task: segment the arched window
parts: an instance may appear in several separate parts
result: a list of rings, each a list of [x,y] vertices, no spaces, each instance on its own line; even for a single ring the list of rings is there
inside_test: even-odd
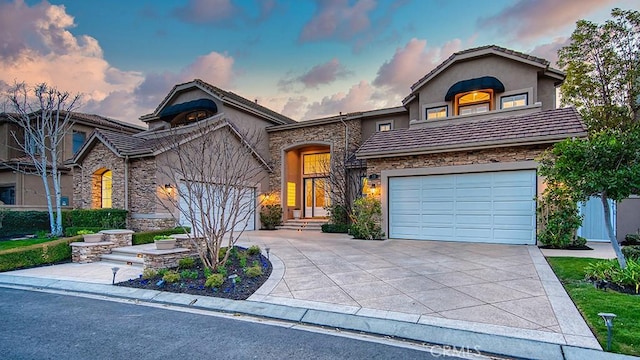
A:
[[[177,127],[187,125],[207,118],[215,114],[208,110],[197,110],[189,112],[180,114],[174,118],[171,122],[171,127]]]
[[[456,95],[456,107],[458,115],[464,115],[487,112],[492,110],[493,96],[493,90],[489,89],[481,90],[473,91]]]
[[[101,208],[112,208],[112,170],[108,170],[101,174],[101,182]]]

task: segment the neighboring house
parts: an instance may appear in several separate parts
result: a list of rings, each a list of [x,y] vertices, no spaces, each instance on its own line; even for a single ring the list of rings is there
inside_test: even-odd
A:
[[[495,46],[485,46],[455,53],[415,83],[401,106],[297,122],[241,97],[197,80],[176,86],[152,114],[140,118],[149,124],[149,132],[118,138],[101,131],[95,133],[73,160],[80,166],[74,172],[75,187],[74,200],[79,207],[100,207],[100,173],[113,171],[113,189],[112,206],[130,209],[130,227],[135,230],[174,225],[167,211],[149,203],[163,185],[157,170],[157,160],[163,153],[146,142],[174,126],[182,126],[191,121],[222,121],[240,129],[258,129],[268,136],[254,149],[258,157],[265,160],[264,167],[268,180],[255,185],[255,196],[275,193],[283,206],[285,220],[292,219],[297,211],[305,218],[324,217],[335,198],[335,178],[342,174],[356,180],[347,186],[347,199],[367,194],[380,197],[383,211],[383,229],[389,238],[525,244],[536,244],[536,197],[543,189],[543,181],[537,176],[535,159],[555,143],[569,137],[586,137],[586,128],[574,108],[556,108],[556,89],[565,78],[562,72],[552,68],[546,60]],[[257,206],[248,230],[258,228]]]
[[[7,114],[0,114],[0,204],[12,210],[46,210],[46,197],[41,177],[28,173],[34,169],[30,156],[24,152],[12,134],[16,134],[17,139],[20,143],[24,143],[24,133],[18,125],[10,121]],[[72,200],[73,182],[69,167],[63,165],[64,161],[72,158],[93,131],[97,129],[103,129],[126,134],[132,134],[145,130],[144,128],[128,123],[97,115],[74,112],[72,115],[71,128],[65,135],[64,141],[60,150],[62,157],[59,161],[62,172],[61,178],[62,206],[66,208],[78,207]]]

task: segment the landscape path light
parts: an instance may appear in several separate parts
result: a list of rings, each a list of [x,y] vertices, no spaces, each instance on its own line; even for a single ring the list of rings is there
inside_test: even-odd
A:
[[[616,314],[610,313],[598,313],[598,315],[602,317],[604,319],[606,327],[607,327],[607,350],[609,351],[611,347],[612,333],[613,324],[613,320],[616,316]]]

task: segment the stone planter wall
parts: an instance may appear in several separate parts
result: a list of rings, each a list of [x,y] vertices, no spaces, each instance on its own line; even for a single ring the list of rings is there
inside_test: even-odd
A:
[[[163,268],[169,268],[178,266],[178,261],[183,258],[189,256],[191,252],[189,249],[183,248],[176,248],[169,250],[155,250],[146,251],[142,253],[143,257],[143,269],[150,269],[157,270]]]
[[[132,246],[132,236],[135,231],[129,230],[124,230],[119,229],[115,230],[103,230],[99,232],[104,235],[102,240],[116,243],[117,247],[121,247]]]
[[[77,263],[90,263],[100,261],[101,256],[105,254],[109,254],[113,248],[120,247],[113,242],[109,241],[103,241],[95,243],[78,242],[74,242],[70,244],[72,251],[72,262]]]

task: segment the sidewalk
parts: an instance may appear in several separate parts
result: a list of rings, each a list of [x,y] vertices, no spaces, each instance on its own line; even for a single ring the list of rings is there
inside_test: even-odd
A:
[[[197,307],[210,310],[239,313],[410,339],[423,342],[475,349],[490,353],[527,358],[561,359],[566,358],[623,358],[618,356],[589,348],[600,349],[598,344],[536,247],[390,240],[380,242],[359,241],[335,234],[312,234],[286,231],[268,232],[246,233],[242,243],[259,245],[264,249],[269,247],[273,270],[270,278],[248,301],[232,301],[214,298],[198,297]],[[110,264],[67,264],[0,274],[0,284],[87,293],[187,306],[196,296],[159,292],[110,286],[112,274]],[[118,271],[116,282],[139,276],[140,269],[128,267]],[[540,311],[543,298],[549,304]],[[533,285],[537,278],[539,288]]]

